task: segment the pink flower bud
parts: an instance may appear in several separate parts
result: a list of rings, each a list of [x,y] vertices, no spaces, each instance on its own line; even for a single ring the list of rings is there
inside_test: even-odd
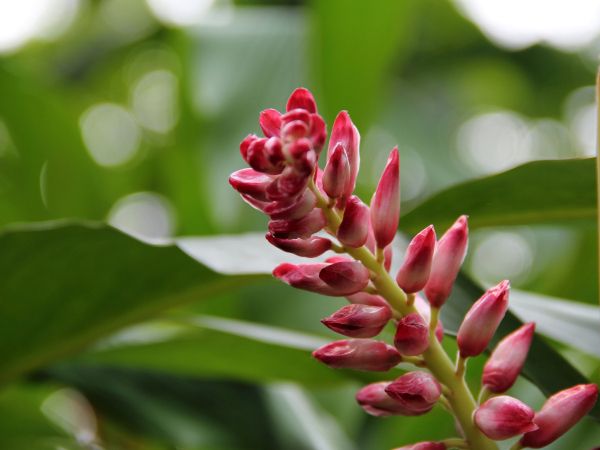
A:
[[[420,314],[416,313],[411,313],[398,321],[394,342],[395,346],[402,355],[413,356],[423,353],[429,346],[429,330],[428,325]]]
[[[474,414],[474,421],[478,428],[489,438],[495,440],[503,440],[532,431],[537,430],[538,426],[533,422],[535,414],[534,410],[527,405],[512,397],[508,396],[498,396],[488,400],[477,409]]]
[[[398,402],[387,395],[385,389],[391,382],[384,381],[369,384],[358,391],[356,395],[356,399],[359,404],[368,414],[379,417],[383,416],[400,415],[405,415],[405,410]]]
[[[593,384],[582,385],[582,384],[567,389],[555,394],[547,400],[541,409],[536,415],[534,419],[535,424],[539,427],[537,430],[526,433],[520,442],[525,447],[538,448],[542,448],[556,440],[572,427],[592,409],[598,397],[598,387]]]
[[[273,182],[273,178],[269,175],[263,174],[252,169],[241,169],[231,174],[229,178],[229,182],[232,187],[241,194],[245,194],[257,200],[262,201],[268,200],[267,197],[266,192],[269,186]]]
[[[281,172],[282,168],[274,168],[268,159],[268,156],[265,147],[267,140],[266,138],[257,138],[249,146],[246,154],[248,163],[254,170],[265,173],[277,173]]]
[[[357,129],[352,122],[346,110],[339,113],[334,122],[331,133],[328,151],[328,159],[338,143],[342,145],[346,152],[350,167],[350,177],[347,182],[344,196],[349,197],[354,190],[355,185],[360,163],[359,147],[360,143],[360,135]]]
[[[308,238],[325,227],[327,223],[326,219],[323,214],[322,210],[318,209],[313,209],[310,213],[300,219],[290,220],[273,220],[269,221],[269,232],[276,237],[285,239]]]
[[[415,306],[420,315],[423,317],[428,327],[430,323],[431,311],[429,303],[421,297],[417,295],[415,298]],[[439,342],[443,341],[444,331],[442,321],[438,317],[435,334]]]
[[[350,295],[360,291],[366,287],[369,281],[370,275],[367,268],[357,261],[344,261],[331,264],[326,267],[319,273],[319,277],[328,285],[341,295]]]
[[[346,186],[350,176],[350,167],[346,152],[342,144],[338,144],[331,153],[323,173],[323,188],[329,197],[334,198],[338,198],[344,195]]]
[[[306,109],[297,108],[287,112],[281,116],[281,121],[284,125],[294,121],[300,121],[306,124],[307,128],[310,128],[311,123],[313,114],[309,113]]]
[[[389,157],[385,168],[383,172],[376,190],[371,201],[371,222],[375,239],[379,248],[384,248],[393,241],[398,226],[400,209],[399,160],[399,154],[396,146],[392,151]]]
[[[375,306],[389,306],[386,300],[382,297],[378,295],[370,294],[366,292],[358,292],[346,297],[350,303],[355,304],[359,304]]]
[[[335,296],[336,295],[333,289],[320,279],[319,272],[328,264],[322,263],[301,264],[297,265],[289,263],[284,263],[277,266],[273,271],[274,276],[292,287],[322,294]]]
[[[387,371],[394,367],[401,361],[401,357],[395,348],[383,342],[369,339],[351,339],[332,342],[321,347],[313,352],[313,357],[333,368],[342,368],[369,371]]]
[[[320,321],[332,331],[351,337],[358,338],[368,338],[373,337],[380,333],[383,328],[391,318],[391,309],[387,306],[373,306],[355,304],[345,306],[330,316]]]
[[[287,220],[293,220],[302,218],[312,211],[316,205],[316,197],[310,190],[306,190],[299,198],[290,200],[284,200],[270,203],[265,207],[263,211],[270,216],[271,219],[276,220],[282,219]]]
[[[281,141],[278,137],[270,137],[265,144],[265,150],[266,156],[270,164],[277,167],[285,167],[285,157],[283,153],[283,149]]]
[[[288,100],[286,108],[286,111],[290,111],[298,108],[303,109],[311,113],[316,113],[317,111],[316,103],[312,94],[310,91],[304,88],[296,88],[291,95]]]
[[[440,442],[433,442],[429,441],[427,442],[422,442],[394,449],[392,450],[445,450],[447,449],[446,445]]]
[[[407,293],[416,293],[424,288],[429,277],[434,252],[436,243],[436,236],[433,226],[429,226],[414,237],[407,248],[406,255],[403,263],[397,274],[396,279],[399,286]]]
[[[268,233],[265,238],[273,245],[281,250],[301,256],[310,258],[319,256],[331,248],[331,242],[329,239],[318,237],[312,237],[305,239],[283,239],[277,238]]]
[[[311,126],[309,132],[309,136],[312,143],[315,151],[318,155],[321,151],[323,147],[326,140],[327,134],[327,130],[326,125],[323,119],[317,114],[313,114],[311,119]]]
[[[491,392],[500,393],[507,391],[515,382],[525,362],[534,335],[535,327],[535,323],[529,323],[522,326],[518,329],[505,337],[499,342],[486,363],[483,371],[482,382]]]
[[[259,139],[256,135],[252,134],[249,134],[240,144],[240,153],[244,161],[248,162],[248,150],[250,146],[255,140]]]
[[[489,343],[505,314],[508,307],[508,300],[510,283],[506,280],[485,292],[481,298],[475,302],[467,313],[458,331],[457,337],[457,341],[461,356],[466,357],[476,356],[483,352]]]
[[[445,302],[451,293],[452,287],[460,268],[467,250],[468,236],[467,216],[463,215],[449,228],[439,241],[434,255],[429,279],[425,288],[425,293],[431,305],[440,308]]]
[[[343,219],[338,230],[337,236],[341,243],[350,247],[358,248],[365,244],[367,240],[369,232],[369,209],[357,196],[351,196],[346,203]]]
[[[269,184],[266,190],[266,195],[269,200],[277,201],[278,200],[287,200],[297,196],[307,187],[310,178],[309,174],[299,172],[292,167],[287,166],[282,173]]]
[[[279,136],[281,127],[281,113],[274,109],[266,109],[260,113],[259,119],[259,123],[262,130],[265,136],[268,137]]]
[[[290,157],[293,161],[293,167],[298,171],[307,175],[312,174],[314,168],[316,164],[317,158],[316,154],[312,149],[312,144],[308,138],[300,138],[289,147],[289,153]]]
[[[399,402],[409,413],[409,415],[419,415],[424,414],[431,410],[441,395],[441,387],[437,380],[430,374],[426,372],[415,371],[404,374],[391,383],[385,390],[388,395]]]

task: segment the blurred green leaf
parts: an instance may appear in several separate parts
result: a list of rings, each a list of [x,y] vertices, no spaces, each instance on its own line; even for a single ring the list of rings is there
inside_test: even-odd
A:
[[[592,224],[596,218],[595,159],[582,159],[538,161],[528,163],[501,173],[455,185],[431,197],[404,215],[400,222],[401,229],[408,232],[415,232],[432,222],[440,232],[450,226],[459,215],[466,214],[470,216],[469,225],[471,229],[490,226],[524,225],[554,223],[583,223]]]

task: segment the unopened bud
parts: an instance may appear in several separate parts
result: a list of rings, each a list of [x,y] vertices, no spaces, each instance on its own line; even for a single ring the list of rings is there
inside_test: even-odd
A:
[[[309,132],[309,137],[313,145],[314,150],[319,154],[321,151],[325,143],[327,135],[327,130],[326,125],[322,117],[317,114],[313,114],[312,117],[311,126]]]
[[[297,88],[290,96],[287,103],[286,107],[286,111],[290,111],[296,109],[303,109],[311,113],[317,113],[317,108],[316,103],[313,96],[311,92],[305,88]]]
[[[292,220],[299,219],[305,216],[315,208],[317,200],[314,194],[310,190],[306,190],[300,197],[296,199],[279,201],[268,204],[264,209],[264,212],[269,215],[272,220]]]
[[[330,154],[323,173],[323,189],[330,198],[338,198],[344,196],[346,186],[350,177],[350,167],[346,152],[342,144],[338,144]]]
[[[429,329],[428,325],[419,313],[412,313],[401,318],[398,322],[396,332],[394,339],[394,345],[402,355],[413,356],[423,353],[429,346]]]
[[[319,256],[331,248],[331,241],[328,239],[320,237],[312,237],[305,239],[281,239],[275,237],[269,233],[266,233],[266,238],[270,243],[281,250],[301,256],[310,258]]]
[[[378,335],[391,318],[392,314],[389,306],[373,306],[355,304],[345,306],[330,316],[320,321],[330,329],[346,336],[357,338],[369,338]]]
[[[429,277],[434,252],[436,243],[436,236],[433,226],[429,226],[414,237],[410,243],[407,249],[404,261],[396,276],[396,280],[399,286],[407,293],[416,293],[424,288]]]
[[[538,428],[537,430],[526,433],[519,443],[525,447],[538,448],[542,448],[556,440],[572,427],[592,409],[598,397],[598,387],[593,384],[581,384],[562,391],[554,395],[547,400],[539,412],[535,416],[534,421]]]
[[[337,236],[341,243],[350,247],[358,248],[365,244],[367,240],[369,232],[369,209],[357,196],[351,196],[346,203],[343,219],[338,230]]]
[[[302,239],[310,237],[315,233],[319,231],[325,227],[327,223],[326,219],[323,214],[322,210],[318,209],[313,209],[310,213],[300,219],[292,220],[273,220],[269,221],[269,232],[278,238],[291,239],[302,238]]]
[[[241,194],[247,195],[259,201],[268,201],[266,191],[274,179],[270,176],[248,168],[239,170],[231,174],[229,178],[229,182],[232,187]]]
[[[350,167],[350,176],[347,182],[344,194],[345,197],[349,197],[353,193],[360,164],[360,156],[359,151],[360,139],[360,135],[357,129],[352,122],[350,117],[346,111],[342,111],[338,115],[335,120],[332,128],[328,152],[328,157],[330,157],[332,152],[338,144],[342,145],[346,152]]]
[[[392,450],[446,450],[448,447],[444,444],[440,442],[433,442],[429,441],[427,442],[422,442],[394,449]]]
[[[437,380],[430,374],[425,372],[416,371],[404,374],[390,384],[386,389],[386,393],[391,397],[396,400],[412,415],[419,415],[424,414],[431,410],[441,396],[441,387]]]
[[[441,238],[438,243],[434,255],[430,275],[424,291],[431,305],[440,308],[451,294],[453,284],[457,276],[466,253],[468,241],[468,235],[467,216],[461,216],[457,220],[446,232]]]
[[[266,109],[260,113],[259,118],[259,123],[261,128],[263,132],[266,137],[277,137],[280,135],[281,123],[281,113],[274,109]]]
[[[457,337],[457,341],[461,356],[466,357],[476,356],[484,351],[496,331],[499,324],[503,318],[508,307],[508,300],[510,285],[506,280],[485,292],[481,298],[475,302],[467,313],[458,331]]]
[[[273,179],[266,189],[266,195],[268,199],[273,201],[288,200],[297,196],[307,187],[310,178],[310,174],[300,172],[293,167],[287,166],[280,175]]]
[[[370,209],[371,213],[371,223],[377,245],[380,248],[384,248],[392,242],[396,233],[399,221],[400,205],[400,181],[399,154],[396,146],[392,151],[383,172],[376,190],[371,201]]]
[[[378,417],[396,415],[404,415],[405,409],[397,401],[393,399],[385,392],[385,389],[391,382],[384,381],[369,384],[358,391],[356,395],[356,399],[359,404],[368,414]]]
[[[250,146],[255,140],[259,139],[257,135],[252,134],[250,134],[240,142],[240,153],[244,161],[248,162],[248,150]]]
[[[538,426],[533,423],[535,414],[534,410],[527,405],[512,397],[503,395],[489,399],[478,408],[474,414],[474,421],[478,428],[489,438],[495,440],[503,440],[532,431],[537,430]]]
[[[369,281],[370,275],[368,269],[361,263],[357,261],[344,261],[331,264],[326,267],[319,273],[319,277],[328,285],[341,295],[350,295],[360,291],[366,287]]]
[[[313,352],[313,357],[333,368],[342,368],[369,371],[387,371],[394,367],[401,361],[401,357],[395,348],[383,342],[369,339],[351,339],[332,342],[321,347]]]
[[[529,323],[522,326],[502,339],[495,348],[484,367],[482,379],[482,384],[486,386],[489,391],[496,393],[501,393],[507,391],[515,382],[525,362],[534,335],[535,327],[535,323]]]

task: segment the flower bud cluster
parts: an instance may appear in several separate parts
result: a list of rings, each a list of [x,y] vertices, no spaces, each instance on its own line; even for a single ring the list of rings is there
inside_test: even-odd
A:
[[[270,109],[261,112],[259,121],[264,137],[249,134],[240,145],[241,154],[250,167],[233,173],[229,181],[247,203],[269,216],[267,240],[278,249],[308,258],[318,257],[330,250],[346,254],[316,262],[300,264],[282,263],[274,269],[273,276],[293,287],[329,296],[345,297],[350,303],[322,320],[323,325],[345,338],[322,346],[312,353],[316,359],[333,368],[386,372],[403,362],[415,364],[419,369],[396,376],[395,380],[372,383],[359,390],[355,398],[366,413],[376,416],[418,416],[428,412],[440,403],[452,413],[465,402],[455,403],[454,380],[463,375],[467,358],[479,355],[487,349],[508,307],[510,282],[504,281],[486,291],[467,312],[457,334],[458,362],[451,380],[445,379],[447,372],[438,370],[443,329],[438,312],[449,298],[467,250],[468,240],[467,216],[461,216],[438,240],[433,226],[426,227],[411,240],[395,278],[389,274],[393,252],[391,244],[396,234],[400,213],[400,157],[398,148],[392,149],[369,206],[354,194],[360,159],[359,152],[360,136],[346,111],[339,113],[332,127],[323,171],[318,166],[319,155],[326,141],[326,125],[318,114],[314,98],[308,90],[300,88],[291,93],[285,113]],[[463,448],[469,448],[468,439],[503,440],[520,435],[523,447],[541,448],[561,436],[592,408],[599,393],[595,385],[575,386],[552,396],[538,412],[516,399],[504,394],[515,382],[523,367],[533,339],[535,324],[529,323],[508,335],[493,350],[482,372],[482,403],[471,411],[474,420],[460,423],[459,433],[464,434]],[[438,450],[454,446],[456,438],[439,442],[420,442],[401,449]],[[393,345],[375,339],[389,323],[395,330]]]

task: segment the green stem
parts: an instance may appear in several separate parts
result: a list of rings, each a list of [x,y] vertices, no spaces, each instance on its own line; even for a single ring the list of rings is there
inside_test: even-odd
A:
[[[450,438],[442,441],[441,441],[447,448],[451,448],[468,449],[470,448],[468,444],[464,439],[456,438]]]
[[[600,68],[597,73],[596,84],[596,121],[597,119],[596,128],[596,172],[597,194],[597,200],[598,204],[597,213],[598,215],[597,220],[598,220],[597,224],[600,224]],[[600,227],[598,227],[598,244],[599,258],[600,256]],[[600,263],[599,265],[599,272],[600,270]]]
[[[514,445],[510,447],[510,450],[520,450],[524,448],[519,441],[514,444]]]
[[[478,398],[478,404],[480,405],[495,395],[492,391],[491,391],[485,386],[483,386],[480,391]]]
[[[439,381],[450,389],[451,395],[447,398],[460,425],[470,447],[474,450],[498,450],[497,445],[483,434],[475,425],[472,420],[472,416],[477,406],[476,402],[467,386],[463,377],[456,376],[453,364],[437,339],[432,338],[429,347],[423,354],[423,358],[428,368],[435,377]],[[377,288],[379,295],[385,298],[392,308],[402,316],[417,312],[416,307],[407,303],[407,295],[396,283],[371,251],[366,246],[356,248],[346,247],[346,251],[355,259],[359,261],[373,273],[372,283]],[[330,231],[335,235],[342,219],[334,209],[330,208],[327,201],[311,180],[309,187],[317,197],[317,206],[322,209],[328,221]],[[435,307],[432,311],[432,320],[435,313]]]

